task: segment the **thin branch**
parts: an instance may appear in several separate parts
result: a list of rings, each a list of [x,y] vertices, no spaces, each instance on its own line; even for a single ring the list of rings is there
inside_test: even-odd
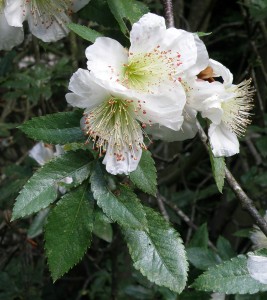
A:
[[[164,200],[162,195],[158,192],[157,195],[156,199],[157,199],[158,206],[162,214],[165,219],[165,220],[169,222],[169,216],[167,212],[163,202]]]
[[[169,201],[164,197],[161,194],[161,197],[162,201],[168,205],[171,209],[175,211],[180,218],[190,227],[194,230],[196,231],[198,229],[197,225],[194,224],[190,219],[178,206],[173,203]],[[215,245],[209,240],[208,243],[209,247],[215,251],[217,251],[217,249]]]
[[[168,28],[170,27],[174,27],[174,22],[173,7],[172,0],[161,0],[161,1],[163,5],[165,14],[166,24]]]
[[[241,204],[242,208],[248,212],[255,222],[260,228],[265,235],[267,236],[267,223],[265,220],[259,213],[255,207],[253,202],[243,190],[239,184],[231,173],[227,167],[225,167],[225,174],[226,180],[228,184],[235,194],[237,198]],[[206,149],[208,150],[207,140],[207,136],[205,132],[201,126],[198,121],[197,125],[199,130],[199,135],[202,142]]]

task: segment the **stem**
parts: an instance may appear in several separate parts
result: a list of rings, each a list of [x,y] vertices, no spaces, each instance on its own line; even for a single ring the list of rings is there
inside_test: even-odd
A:
[[[237,198],[241,204],[242,208],[247,211],[252,218],[266,236],[267,236],[267,223],[264,218],[260,215],[258,211],[255,207],[253,202],[244,191],[234,177],[227,167],[225,167],[225,177],[228,184],[235,194]],[[198,128],[199,132],[199,135],[202,142],[206,149],[208,150],[207,140],[207,136],[205,132],[199,123],[198,121],[197,123]]]
[[[169,201],[164,197],[163,196],[158,194],[158,196],[160,196],[162,201],[168,205],[171,209],[175,211],[178,216],[191,228],[196,231],[198,229],[197,225],[195,225],[187,215],[175,204]],[[215,245],[209,240],[208,243],[209,247],[215,251],[217,251],[217,249]]]
[[[173,7],[172,0],[161,0],[162,4],[164,8],[165,17],[166,21],[166,24],[168,28],[170,27],[174,27],[174,22]]]

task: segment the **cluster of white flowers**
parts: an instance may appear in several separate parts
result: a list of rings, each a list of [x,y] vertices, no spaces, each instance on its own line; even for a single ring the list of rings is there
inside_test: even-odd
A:
[[[106,166],[107,171],[113,174],[128,174],[136,169],[142,153],[142,149],[146,149],[144,136],[167,141],[179,141],[194,137],[197,132],[197,121],[196,117],[198,112],[205,118],[209,119],[209,128],[208,132],[211,148],[215,156],[230,156],[239,152],[239,143],[237,137],[243,134],[250,121],[250,111],[252,107],[252,92],[249,79],[237,85],[233,85],[233,77],[230,71],[220,63],[209,58],[206,47],[196,34],[174,28],[166,28],[165,19],[149,12],[133,25],[130,35],[131,44],[129,49],[124,48],[118,41],[105,37],[100,37],[96,39],[95,43],[86,49],[87,64],[88,70],[79,69],[71,78],[69,88],[71,92],[66,95],[67,102],[73,106],[86,109],[81,124],[85,133],[99,150],[101,154],[105,154],[103,162]],[[222,81],[215,81],[215,77],[220,77]]]
[[[23,41],[24,37],[23,22],[27,20],[29,28],[33,35],[34,35],[45,42],[49,42],[56,41],[66,36],[69,32],[67,25],[70,21],[71,14],[79,10],[87,4],[91,0],[13,0],[0,0],[0,50],[9,50]]]

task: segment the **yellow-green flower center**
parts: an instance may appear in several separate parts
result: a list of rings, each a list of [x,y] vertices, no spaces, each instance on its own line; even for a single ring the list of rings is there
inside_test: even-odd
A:
[[[157,47],[150,51],[151,52],[133,54],[130,51],[129,56],[128,64],[124,64],[124,70],[123,83],[126,87],[142,91],[149,92],[153,93],[153,89],[159,86],[165,82],[170,80],[175,82],[175,74],[177,71],[177,67],[182,64],[180,60],[180,55],[178,52],[173,54],[171,50],[161,50],[159,45]]]

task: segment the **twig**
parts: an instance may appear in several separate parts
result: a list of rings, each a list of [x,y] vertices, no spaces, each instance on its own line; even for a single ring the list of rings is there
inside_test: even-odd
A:
[[[168,28],[170,27],[174,27],[174,22],[173,7],[172,0],[161,0],[161,1],[163,5],[165,14],[166,24]]]
[[[248,136],[247,138],[246,136],[245,141],[251,153],[255,160],[257,166],[258,165],[259,165],[263,163],[262,159],[255,146],[254,145],[254,144]]]
[[[164,200],[162,196],[158,191],[157,193],[157,197],[156,197],[158,205],[159,208],[162,214],[165,219],[165,220],[169,222],[169,216],[167,212],[163,202]]]
[[[265,220],[259,213],[255,207],[253,201],[248,197],[234,177],[228,169],[229,168],[225,167],[225,174],[226,180],[228,184],[235,194],[237,198],[240,202],[243,209],[246,210],[260,228],[265,235],[267,236],[267,223]],[[199,131],[199,135],[202,142],[206,149],[208,150],[207,140],[207,136],[205,132],[199,123],[198,121],[197,124]]]
[[[197,225],[194,224],[190,219],[178,206],[173,203],[169,201],[164,197],[161,194],[161,198],[163,202],[167,204],[170,208],[174,210],[181,219],[190,227],[194,230],[196,231],[198,229]],[[208,243],[209,247],[215,251],[217,251],[217,249],[215,245],[209,240]]]

